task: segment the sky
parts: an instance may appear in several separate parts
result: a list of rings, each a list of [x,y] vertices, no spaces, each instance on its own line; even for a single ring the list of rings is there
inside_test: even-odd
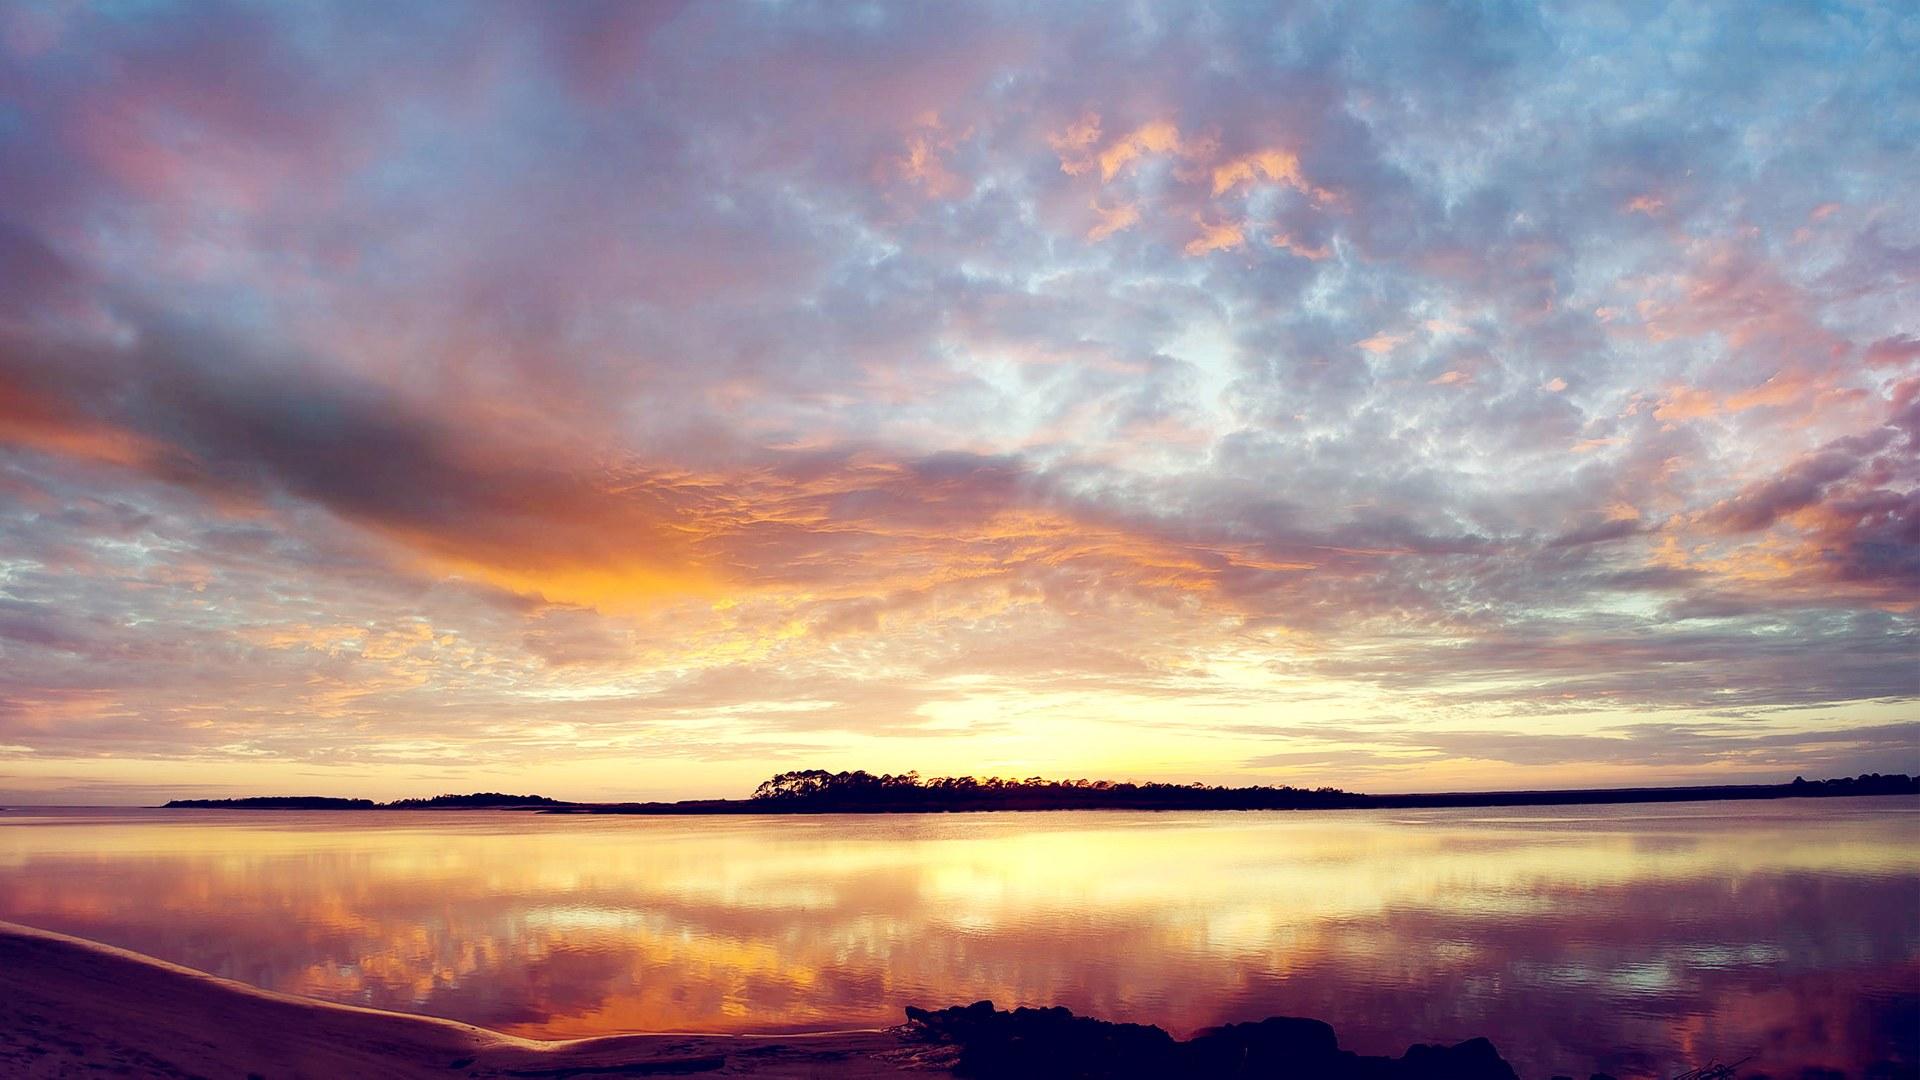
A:
[[[494,788],[584,799],[741,795],[770,772],[797,768],[1288,784],[1389,791],[1769,780],[1920,768],[1920,14],[1911,4],[1551,4],[24,3],[0,7],[0,800],[109,803],[237,793],[399,796]]]

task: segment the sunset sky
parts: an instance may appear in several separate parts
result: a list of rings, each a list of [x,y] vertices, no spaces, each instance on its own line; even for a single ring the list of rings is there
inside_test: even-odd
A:
[[[1579,786],[1920,770],[1920,16],[1911,5],[1301,5],[329,4],[28,3],[0,7],[0,802],[126,802],[225,793],[397,796],[496,788],[578,798],[741,795],[771,771],[808,767],[1332,785],[1372,791]]]

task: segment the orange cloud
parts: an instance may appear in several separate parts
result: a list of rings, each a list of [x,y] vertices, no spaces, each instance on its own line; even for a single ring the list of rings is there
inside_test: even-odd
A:
[[[937,114],[927,113],[918,119],[918,129],[907,136],[905,154],[893,163],[898,175],[909,184],[918,187],[928,199],[948,199],[965,194],[972,187],[953,171],[944,160],[971,134],[971,129],[956,133],[947,132],[942,126]]]
[[[1654,416],[1660,420],[1672,422],[1696,419],[1712,415],[1719,411],[1720,403],[1711,392],[1681,384],[1670,388],[1654,410]]]
[[[1217,142],[1213,138],[1184,136],[1173,120],[1161,119],[1149,121],[1120,136],[1101,148],[1102,132],[1100,116],[1090,112],[1060,131],[1047,135],[1047,142],[1060,158],[1062,171],[1070,175],[1082,175],[1097,169],[1103,183],[1111,181],[1130,165],[1146,156],[1169,154],[1192,160],[1205,160],[1217,153]]]
[[[1328,202],[1336,198],[1335,193],[1308,183],[1302,172],[1298,155],[1275,147],[1251,152],[1216,166],[1212,171],[1212,194],[1219,196],[1242,184],[1265,182],[1283,184],[1311,197],[1316,202]]]
[[[1138,223],[1142,214],[1137,203],[1121,204],[1111,208],[1102,208],[1096,200],[1089,204],[1099,220],[1087,231],[1086,238],[1091,242],[1099,242]]]
[[[1786,371],[1777,373],[1758,385],[1747,389],[1722,395],[1697,387],[1677,386],[1670,389],[1654,411],[1655,417],[1668,422],[1697,419],[1721,413],[1735,414],[1762,407],[1779,408],[1802,405],[1830,404],[1861,396],[1865,392],[1832,386],[1816,373]]]
[[[1245,242],[1244,228],[1240,223],[1228,222],[1209,224],[1197,215],[1194,220],[1201,230],[1201,234],[1187,243],[1183,249],[1185,256],[1196,256],[1216,251],[1239,249]]]
[[[1103,181],[1110,181],[1126,166],[1141,157],[1151,154],[1172,153],[1176,154],[1191,153],[1192,148],[1184,148],[1178,128],[1171,121],[1159,120],[1142,125],[1098,154],[1097,159]]]
[[[1330,257],[1332,253],[1330,247],[1325,245],[1315,246],[1307,245],[1297,240],[1287,233],[1280,233],[1273,236],[1269,242],[1272,246],[1313,261],[1319,261]]]
[[[1062,171],[1070,175],[1081,175],[1093,167],[1093,149],[1101,139],[1101,120],[1098,114],[1088,112],[1061,131],[1047,135],[1048,143],[1060,158]]]
[[[1739,412],[1762,406],[1778,406],[1792,404],[1803,400],[1820,388],[1817,381],[1801,373],[1781,373],[1770,377],[1760,385],[1729,396],[1725,399],[1725,407],[1730,412]]]
[[[152,466],[161,459],[163,447],[135,432],[85,416],[61,402],[39,395],[0,373],[0,442],[69,458],[124,467]]]

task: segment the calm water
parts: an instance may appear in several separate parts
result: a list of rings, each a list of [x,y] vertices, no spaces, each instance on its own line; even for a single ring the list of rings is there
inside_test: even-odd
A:
[[[1263,814],[1082,813],[758,819],[591,818],[498,813],[324,814],[16,809],[0,815],[0,918],[82,935],[272,989],[459,1019],[526,1035],[571,1036],[630,1030],[773,1030],[891,1025],[905,1003],[1051,1004],[1176,1030],[1284,1013],[1328,1019],[1351,1049],[1397,1053],[1408,1043],[1489,1035],[1525,1075],[1667,1075],[1717,1058],[1788,1070],[1817,1063],[1856,1072],[1878,1057],[1914,1061],[1920,1036],[1920,802],[1876,799],[1626,807]]]

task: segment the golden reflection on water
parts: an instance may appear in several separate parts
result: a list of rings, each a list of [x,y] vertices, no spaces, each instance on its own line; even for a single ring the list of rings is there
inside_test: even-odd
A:
[[[1327,1018],[1354,1049],[1398,1053],[1409,1042],[1489,1035],[1526,1075],[1654,1075],[1751,1054],[1784,1070],[1815,1062],[1855,1071],[1876,1058],[1915,1053],[1920,1003],[1920,804],[1885,799],[1533,810],[1259,814],[1087,813],[759,819],[593,818],[493,813],[326,814],[16,810],[0,816],[0,917],[91,937],[276,990],[446,1016],[526,1035],[574,1036],[633,1030],[784,1030],[894,1024],[904,1003],[1066,1004],[1078,1011],[1177,1030],[1280,1013]]]

